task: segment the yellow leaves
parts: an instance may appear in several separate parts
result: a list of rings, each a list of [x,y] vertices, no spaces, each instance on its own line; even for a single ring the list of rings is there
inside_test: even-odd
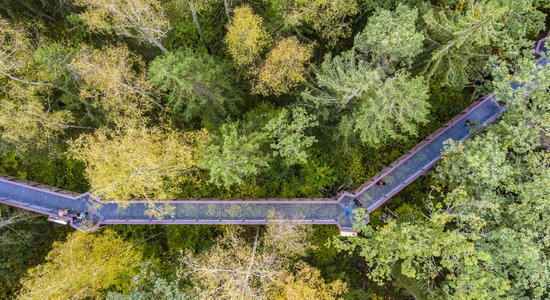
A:
[[[139,58],[131,54],[127,47],[121,46],[115,47],[111,46],[101,49],[92,49],[85,47],[80,50],[71,65],[78,75],[83,84],[80,89],[80,98],[91,100],[94,106],[104,112],[108,120],[118,124],[126,123],[130,120],[140,119],[144,111],[151,107],[149,94],[151,87],[144,74],[138,74],[134,69],[135,65],[143,68],[143,64]]]
[[[253,92],[264,96],[273,95],[277,96],[287,93],[305,80],[305,65],[312,55],[312,47],[301,44],[296,37],[290,37],[279,40],[262,63],[262,54],[271,45],[271,37],[264,27],[262,17],[255,14],[250,6],[245,5],[235,9],[234,17],[229,25],[225,41],[229,51],[237,67],[244,70],[254,83]]]
[[[67,128],[67,123],[72,122],[72,117],[69,111],[46,111],[44,107],[36,97],[29,95],[29,97],[21,101],[12,101],[5,99],[0,99],[0,139],[4,142],[11,145],[19,151],[31,150],[28,148],[38,148],[43,149]]]
[[[296,37],[290,37],[278,41],[276,45],[268,55],[263,66],[260,71],[257,85],[255,87],[254,91],[265,96],[272,94],[279,95],[287,93],[301,83],[305,81],[305,76],[306,70],[305,65],[312,55],[312,47],[303,45],[298,41]]]
[[[27,277],[22,280],[23,287],[18,299],[76,299],[99,298],[103,291],[120,281],[120,277],[129,277],[137,266],[140,256],[132,247],[131,243],[123,241],[114,231],[108,229],[100,233],[85,233],[78,231],[71,234],[65,242],[55,242],[52,249],[46,258],[45,262],[29,270]]]
[[[76,4],[83,7],[84,11],[80,13],[80,17],[88,26],[93,32],[112,32],[122,36],[135,38],[142,42],[150,44],[158,47],[163,51],[168,51],[160,43],[170,29],[170,25],[158,0],[77,0]]]
[[[339,279],[327,284],[321,276],[320,271],[310,266],[303,262],[299,261],[296,265],[297,270],[296,274],[289,274],[280,285],[280,292],[269,299],[278,300],[290,299],[299,300],[318,300],[316,299],[332,300],[339,299],[337,297],[343,294],[347,291],[347,285]]]
[[[234,10],[234,15],[228,27],[228,31],[224,41],[228,47],[229,52],[233,58],[236,64],[240,68],[245,68],[255,64],[260,57],[261,54],[269,44],[271,38],[263,25],[263,19],[259,16],[255,14],[249,5],[244,5]]]
[[[86,173],[92,188],[92,193],[105,198],[123,202],[135,197],[153,200],[171,197],[167,193],[167,184],[182,176],[190,176],[210,139],[209,133],[205,130],[181,133],[159,128],[130,127],[123,130],[110,130],[103,128],[98,130],[92,135],[83,135],[72,143],[70,151],[78,158],[86,163]]]

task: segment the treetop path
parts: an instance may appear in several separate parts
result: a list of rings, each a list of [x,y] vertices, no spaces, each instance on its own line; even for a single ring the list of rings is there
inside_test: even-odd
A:
[[[302,199],[184,199],[165,201],[133,201],[124,206],[112,201],[102,201],[95,198],[89,193],[79,194],[7,176],[0,175],[0,203],[47,215],[50,220],[63,223],[69,223],[72,227],[82,230],[93,230],[101,225],[114,224],[259,224],[288,220],[305,224],[333,224],[338,226],[343,233],[352,233],[354,219],[353,210],[361,207],[370,213],[420,176],[441,159],[441,152],[447,140],[452,139],[458,141],[465,140],[498,118],[504,110],[492,93],[477,101],[425,139],[370,180],[353,192],[342,192],[336,198]],[[535,51],[539,59],[539,66],[547,67],[548,59],[540,55],[547,52],[546,39],[538,41]],[[68,208],[67,215],[58,213]],[[511,88],[516,89],[520,84],[512,84]]]

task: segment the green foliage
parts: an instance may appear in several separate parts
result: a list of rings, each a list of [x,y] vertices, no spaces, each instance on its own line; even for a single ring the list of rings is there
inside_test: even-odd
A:
[[[184,49],[174,53],[168,53],[155,59],[149,67],[151,80],[162,91],[167,93],[170,112],[175,120],[188,121],[197,117],[221,118],[234,111],[240,100],[236,94],[233,80],[229,74],[227,66],[216,61],[214,57],[188,49]]]
[[[431,58],[426,66],[425,75],[429,78],[435,77],[436,82],[442,85],[449,85],[459,89],[463,88],[468,82],[475,79],[485,66],[485,62],[493,55],[494,49],[498,49],[497,56],[505,58],[518,58],[521,47],[531,47],[532,42],[525,40],[529,34],[536,34],[543,29],[544,14],[534,9],[532,1],[509,1],[499,0],[478,2],[469,0],[456,6],[455,10],[443,10],[429,9],[424,16],[424,21],[427,26],[432,44]]]
[[[340,134],[345,137],[353,133],[357,134],[362,142],[369,145],[378,146],[385,141],[408,135],[417,135],[417,125],[426,123],[429,111],[428,94],[428,88],[421,77],[411,77],[407,72],[399,71],[393,76],[383,76],[384,72],[379,69],[373,69],[363,61],[357,59],[351,50],[333,58],[327,55],[324,60],[320,70],[316,73],[316,87],[307,90],[301,95],[305,100],[310,101],[318,105],[327,105],[335,107],[338,111],[346,109],[349,113],[343,117],[340,126]]]
[[[307,162],[308,157],[306,150],[317,140],[312,136],[306,136],[305,131],[318,124],[313,116],[308,115],[306,111],[302,108],[294,108],[291,112],[284,110],[275,118],[269,121],[264,128],[267,135],[275,141],[270,145],[275,154],[283,158],[285,162],[290,165],[297,164],[303,164]]]
[[[316,0],[312,1],[302,0],[295,0],[293,1],[279,1],[285,4],[279,4],[284,12],[284,21],[287,26],[295,27],[303,23],[309,24],[321,37],[327,43],[329,47],[335,46],[339,39],[346,38],[351,35],[351,24],[354,16],[359,13],[359,5],[357,0]]]
[[[382,9],[377,11],[375,15],[370,18],[367,25],[362,32],[355,36],[354,46],[357,50],[366,54],[371,54],[373,59],[380,62],[383,65],[401,63],[406,65],[410,65],[415,57],[422,51],[423,47],[424,35],[416,30],[416,24],[418,16],[418,9],[414,8],[412,9],[405,5],[399,5],[394,12]]]
[[[379,145],[390,139],[394,139],[417,134],[418,124],[424,124],[428,121],[426,117],[429,112],[429,105],[426,100],[428,99],[428,89],[421,77],[410,78],[410,74],[399,72],[394,77],[388,78],[370,95],[364,98],[352,115],[355,123],[354,129],[359,135],[362,142],[373,145]],[[346,129],[344,126],[344,133]]]
[[[218,186],[222,186],[228,188],[234,185],[239,185],[243,183],[243,178],[249,176],[255,175],[259,173],[261,168],[268,166],[268,161],[266,156],[260,150],[260,144],[265,139],[265,135],[255,132],[247,133],[244,128],[240,128],[239,123],[232,123],[222,125],[220,134],[221,136],[215,139],[213,143],[208,146],[205,152],[204,157],[199,164],[200,167],[209,171],[210,177],[210,182]]]

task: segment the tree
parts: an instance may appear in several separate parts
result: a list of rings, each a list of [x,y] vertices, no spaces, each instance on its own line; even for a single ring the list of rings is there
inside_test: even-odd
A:
[[[379,73],[379,70],[373,69],[365,62],[357,59],[353,51],[348,51],[334,57],[329,54],[325,55],[322,63],[319,69],[315,73],[315,82],[308,87],[301,95],[306,101],[311,102],[318,106],[332,106],[341,109],[347,108],[351,103],[365,93],[373,88],[374,84],[381,81],[383,74]]]
[[[312,55],[312,50],[310,46],[304,46],[294,37],[290,37],[278,41],[275,46],[268,55],[258,75],[258,82],[254,89],[255,92],[267,96],[271,94],[278,96],[287,93],[292,89],[296,87],[301,83],[305,81],[305,76],[306,70],[305,65]]]
[[[170,29],[170,25],[164,14],[162,6],[158,0],[78,0],[75,2],[85,10],[79,15],[93,32],[101,32],[114,33],[119,35],[136,39],[141,42],[153,45],[165,52],[168,50],[160,43]]]
[[[487,252],[498,264],[493,272],[510,281],[510,297],[517,299],[544,299],[550,292],[545,284],[550,278],[550,260],[548,256],[546,237],[550,229],[550,207],[545,199],[545,189],[539,188],[550,185],[550,172],[547,167],[548,155],[547,133],[550,126],[549,105],[550,69],[538,67],[535,60],[523,58],[512,70],[517,70],[514,75],[510,75],[509,70],[502,65],[495,68],[495,95],[507,104],[507,110],[499,123],[488,128],[488,132],[464,143],[451,143],[444,153],[442,163],[438,169],[440,183],[450,196],[459,194],[463,197],[454,197],[451,204],[453,213],[465,219],[477,220],[484,223],[477,246]],[[514,82],[525,83],[515,90],[511,90],[510,85]],[[471,231],[472,225],[464,222],[464,231]]]
[[[33,94],[28,92],[20,94],[21,99],[14,101],[4,99],[0,99],[0,140],[5,149],[11,149],[20,153],[34,150],[34,151],[47,149],[66,129],[71,127],[70,123],[73,121],[71,113],[65,110],[55,111],[51,111],[45,107]]]
[[[290,274],[285,278],[281,284],[280,291],[269,299],[278,300],[290,299],[311,300],[322,299],[327,300],[335,300],[347,291],[346,283],[339,280],[329,283],[325,283],[325,280],[321,276],[320,271],[312,267],[301,261],[300,261],[295,264],[296,274]]]
[[[242,183],[244,177],[258,174],[261,168],[268,165],[267,156],[260,151],[261,142],[265,139],[263,134],[253,132],[248,134],[244,133],[244,129],[240,128],[238,123],[222,124],[220,135],[222,136],[214,139],[213,143],[206,148],[203,159],[199,163],[200,167],[209,171],[210,177],[210,181],[218,186],[223,186],[227,188],[233,185]]]
[[[168,53],[155,59],[150,66],[151,82],[157,86],[163,91],[168,93],[169,104],[173,115],[186,121],[205,114],[209,114],[221,117],[226,115],[230,111],[234,110],[236,102],[239,101],[234,91],[233,81],[224,66],[215,60],[212,56],[187,49],[173,53]]]
[[[293,260],[303,255],[310,246],[307,241],[308,233],[303,226],[292,225],[288,222],[281,224],[270,224],[265,232],[258,227],[246,232],[243,227],[228,227],[212,248],[200,254],[196,255],[189,251],[182,255],[180,259],[184,266],[179,272],[180,278],[191,279],[193,286],[192,290],[200,299],[210,299],[214,298],[227,299],[281,299],[286,292],[291,295],[296,290],[290,289],[285,290],[285,286],[291,282],[295,288],[305,287],[310,295],[338,295],[345,291],[345,284],[339,281],[331,284],[325,284],[323,280],[319,278],[319,271],[303,263],[299,263],[300,270],[296,276],[308,274],[310,281],[305,283],[296,277],[291,277],[288,269]]]
[[[430,105],[427,101],[429,97],[428,88],[423,78],[419,77],[410,78],[409,74],[403,72],[399,72],[393,77],[388,78],[369,95],[365,95],[358,107],[352,114],[354,124],[354,130],[358,133],[360,140],[364,143],[374,145],[379,145],[388,140],[417,134],[418,124],[424,124],[428,122],[427,116],[429,112]],[[344,132],[347,132],[347,128],[343,127]]]
[[[480,73],[484,68],[488,59],[495,56],[508,59],[519,59],[520,48],[532,47],[532,42],[526,38],[530,35],[537,35],[539,31],[544,30],[544,15],[536,10],[533,1],[466,1],[455,10],[444,10],[429,9],[423,17],[429,32],[431,44],[431,57],[425,65],[425,77],[430,78],[435,78],[438,83],[460,89],[469,82],[475,79],[481,79]]]
[[[357,1],[341,0],[332,1],[328,0],[316,0],[312,1],[302,0],[293,0],[288,6],[284,8],[285,14],[285,22],[291,26],[297,26],[303,23],[311,24],[314,30],[327,42],[330,47],[334,46],[339,39],[351,36],[351,20],[359,11],[359,5]]]
[[[100,297],[102,292],[115,285],[130,280],[130,276],[137,266],[140,256],[133,248],[131,244],[118,237],[114,231],[107,229],[100,233],[85,233],[77,231],[71,234],[65,242],[55,242],[52,249],[44,262],[28,271],[28,276],[22,280],[23,287],[18,299],[37,299],[43,297],[51,299],[61,299],[69,297],[73,299],[83,299]]]
[[[270,145],[276,155],[280,156],[288,165],[299,164],[303,164],[307,162],[308,155],[306,151],[311,146],[317,141],[315,137],[306,135],[305,131],[310,128],[318,124],[313,116],[308,115],[306,111],[302,108],[295,108],[290,112],[284,108],[278,116],[272,119],[265,125],[264,130],[273,141]]]
[[[550,69],[537,67],[537,61],[521,59],[518,72],[512,77],[503,65],[495,66],[496,80],[496,97],[509,105],[500,122],[489,127],[485,133],[462,143],[450,142],[442,156],[442,161],[435,175],[437,187],[427,203],[424,213],[401,218],[390,218],[381,226],[377,228],[363,224],[357,224],[364,237],[355,237],[345,241],[336,241],[337,246],[349,251],[357,250],[370,267],[367,276],[380,283],[392,280],[406,289],[417,298],[432,294],[435,298],[486,299],[509,297],[515,299],[544,299],[548,294],[548,288],[545,284],[550,277],[546,237],[550,229],[549,224],[550,207],[545,199],[546,190],[539,188],[549,185],[550,172],[546,165],[548,160],[546,134],[550,126],[549,109],[550,97],[548,93]],[[514,90],[510,89],[510,85],[515,82],[525,83]],[[357,217],[358,222],[363,216],[360,212]]]
[[[398,220],[389,220],[382,226],[376,229],[366,225],[360,225],[359,230],[365,237],[352,237],[345,241],[336,240],[336,245],[339,249],[351,252],[357,250],[370,267],[366,276],[381,285],[386,282],[393,281],[406,290],[417,299],[436,297],[468,299],[479,299],[498,298],[504,296],[509,288],[509,282],[492,273],[494,263],[486,252],[476,249],[475,242],[477,238],[476,234],[465,232],[451,228],[447,229],[452,223],[452,218],[448,212],[440,211],[431,214],[428,218],[409,222]],[[359,222],[362,214],[358,213],[356,218]]]
[[[361,141],[366,144],[377,146],[390,139],[416,134],[418,125],[427,122],[427,116],[429,112],[428,93],[428,87],[420,77],[411,78],[408,73],[401,71],[392,76],[385,76],[383,70],[370,68],[366,62],[357,59],[354,52],[349,51],[333,58],[329,54],[325,58],[320,69],[316,74],[316,83],[302,94],[303,98],[319,106],[324,105],[332,106],[338,111],[345,110],[349,113],[343,117],[339,126],[341,135],[345,137],[355,132]]]
[[[252,9],[248,4],[235,9],[233,17],[229,23],[226,36],[224,40],[229,52],[237,66],[242,69],[252,68],[253,69],[258,62],[262,53],[270,43],[270,36],[264,27],[262,18],[254,13]],[[253,70],[246,70],[252,73]]]
[[[12,23],[0,17],[0,74],[0,78],[6,77],[12,81],[10,84],[19,84],[23,86],[39,86],[45,88],[55,88],[59,90],[64,90],[63,88],[52,83],[54,81],[53,74],[44,74],[39,65],[38,68],[34,65],[36,61],[40,56],[40,51],[48,47],[38,38],[32,39],[26,27],[19,23]],[[10,85],[7,85],[1,89],[8,93],[10,92]],[[33,78],[35,80],[30,80],[25,77]],[[60,68],[64,68],[61,64]]]
[[[109,300],[143,300],[148,299],[171,300],[179,300],[196,299],[192,295],[185,293],[178,285],[178,281],[170,281],[160,277],[157,273],[159,271],[155,270],[152,261],[146,261],[140,265],[141,271],[139,275],[134,278],[136,285],[133,290],[133,291],[127,294],[116,292],[108,292],[106,299]]]
[[[76,73],[81,82],[80,95],[82,101],[88,101],[105,116],[107,120],[121,126],[125,124],[133,123],[137,120],[143,119],[143,113],[150,108],[154,99],[149,95],[151,87],[145,76],[135,71],[135,67],[143,69],[143,64],[138,57],[131,54],[127,47],[121,46],[116,47],[111,46],[101,49],[91,49],[87,47],[82,48],[71,63],[71,67]]]
[[[180,260],[186,268],[179,271],[182,276],[189,276],[193,283],[193,291],[202,299],[222,298],[229,299],[266,299],[274,290],[273,282],[284,273],[281,257],[275,252],[263,248],[259,227],[255,230],[256,232],[251,239],[245,238],[241,228],[232,226],[227,228],[223,236],[219,238],[214,246],[209,250],[196,256],[189,252],[185,253]]]
[[[82,135],[71,144],[71,153],[86,164],[86,175],[90,183],[92,193],[105,199],[119,201],[123,203],[135,197],[152,200],[169,198],[167,191],[167,185],[190,174],[196,167],[209,140],[209,133],[205,130],[181,133],[159,128],[135,127],[128,127],[123,129],[111,130],[102,127],[92,134]]]
[[[359,51],[366,54],[370,53],[374,61],[379,61],[382,66],[386,66],[390,63],[395,64],[399,64],[410,65],[415,57],[422,51],[423,47],[424,35],[416,30],[416,23],[418,16],[418,10],[415,8],[412,9],[405,5],[399,4],[394,12],[383,9],[378,10],[375,15],[369,18],[368,23],[362,32],[355,36],[354,47]]]

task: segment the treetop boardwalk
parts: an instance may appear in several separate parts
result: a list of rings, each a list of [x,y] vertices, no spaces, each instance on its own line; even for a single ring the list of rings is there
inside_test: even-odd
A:
[[[303,199],[182,199],[166,201],[133,201],[124,206],[113,201],[101,201],[92,197],[90,193],[79,194],[64,190],[14,178],[9,176],[0,175],[0,203],[47,215],[53,221],[68,223],[75,228],[83,230],[93,230],[101,225],[118,224],[263,224],[285,220],[307,224],[333,224],[338,226],[342,232],[353,233],[353,210],[360,207],[370,213],[408,185],[425,172],[441,159],[441,152],[447,140],[451,139],[459,141],[465,140],[498,118],[504,109],[492,93],[474,103],[356,190],[352,192],[342,192],[335,198]],[[547,52],[546,39],[542,39],[537,44],[535,51],[540,60],[539,65],[546,67],[548,60],[541,55]],[[61,216],[57,213],[68,208],[68,214]],[[512,85],[514,89],[518,86]]]

